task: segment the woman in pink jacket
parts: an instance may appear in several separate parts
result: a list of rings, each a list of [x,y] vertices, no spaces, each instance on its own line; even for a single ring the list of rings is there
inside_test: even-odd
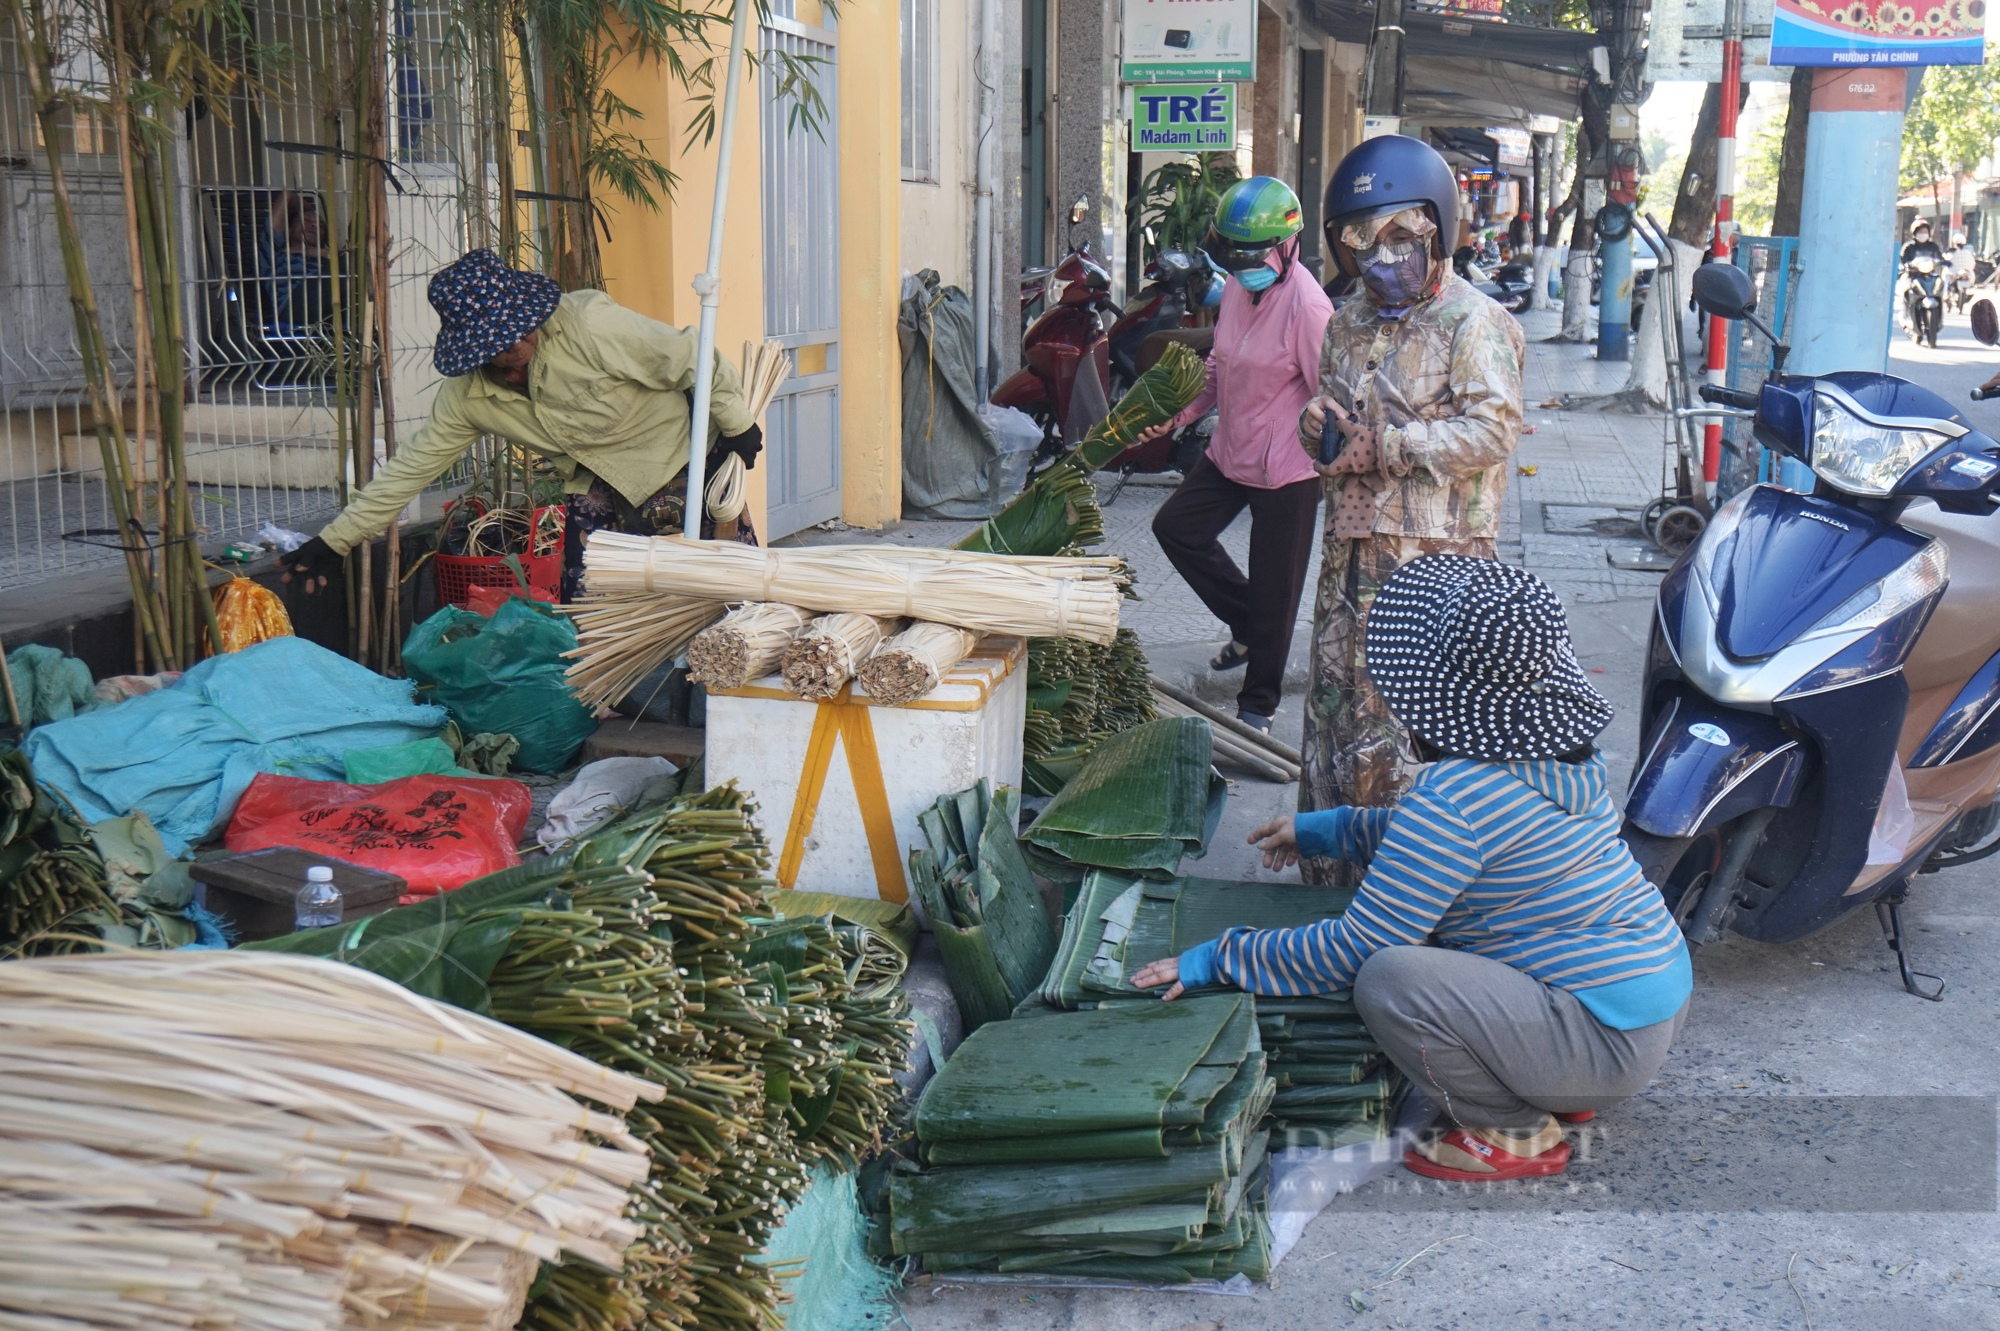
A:
[[[1154,519],[1153,530],[1168,558],[1213,614],[1230,628],[1231,641],[1209,664],[1218,672],[1246,668],[1237,700],[1240,720],[1268,732],[1278,704],[1298,609],[1318,527],[1319,477],[1296,432],[1300,413],[1317,392],[1322,341],[1333,307],[1313,275],[1299,260],[1300,204],[1296,194],[1280,180],[1258,176],[1239,181],[1223,195],[1203,248],[1213,262],[1230,273],[1221,304],[1205,391],[1176,418],[1148,433],[1147,438],[1185,426],[1216,408],[1218,422],[1209,448]],[[1248,575],[1238,567],[1218,539],[1247,506],[1251,513]]]

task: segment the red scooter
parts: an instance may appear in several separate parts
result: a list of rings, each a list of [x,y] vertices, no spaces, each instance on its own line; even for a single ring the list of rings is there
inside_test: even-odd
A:
[[[1072,250],[1049,276],[1049,284],[1061,286],[1060,295],[1027,329],[1023,338],[1023,367],[992,392],[991,400],[997,405],[1016,408],[1030,415],[1044,429],[1044,442],[1037,459],[1052,458],[1076,442],[1109,411],[1110,368],[1107,311],[1115,318],[1121,313],[1109,295],[1111,276],[1090,254],[1087,243]]]

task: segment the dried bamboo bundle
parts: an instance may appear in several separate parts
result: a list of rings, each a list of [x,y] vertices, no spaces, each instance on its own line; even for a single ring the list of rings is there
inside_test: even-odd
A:
[[[730,602],[781,601],[813,610],[923,619],[992,634],[1067,637],[1108,644],[1116,634],[1121,594],[1116,570],[1094,560],[997,559],[967,552],[924,552],[884,546],[831,546],[770,550],[728,542],[693,542],[680,537],[644,538],[604,530],[593,534],[584,551],[588,585],[599,595],[639,593]]]
[[[617,1115],[584,1108],[573,1092],[625,1111],[664,1091],[491,1020],[421,998],[364,970],[311,958],[262,953],[208,952],[38,959],[1,966],[0,971],[0,1247],[20,1269],[0,1270],[0,1326],[11,1311],[103,1326],[504,1328],[517,1319],[537,1265],[566,1255],[616,1269],[641,1227],[625,1218],[629,1189],[647,1176],[646,1150]],[[34,1261],[35,1245],[58,1233],[74,1238],[62,1263]],[[167,1250],[179,1252],[172,1288],[150,1288]]]
[[[578,632],[578,647],[566,655],[574,661],[565,675],[573,693],[588,706],[608,705],[623,699],[636,685],[686,647],[695,636],[725,613],[721,602],[639,594],[597,594],[570,605],[553,608],[574,618]]]
[[[856,675],[873,700],[898,706],[914,701],[937,687],[941,679],[973,650],[978,635],[954,626],[919,621],[891,638],[885,639],[858,669]]]
[[[778,602],[754,602],[735,607],[723,619],[700,632],[687,646],[689,678],[712,690],[736,689],[776,671],[786,648],[811,617],[809,612]]]
[[[806,699],[821,700],[833,697],[854,677],[859,664],[867,659],[885,638],[898,632],[903,621],[850,613],[833,613],[814,618],[784,650],[781,660],[781,671],[786,688]]]

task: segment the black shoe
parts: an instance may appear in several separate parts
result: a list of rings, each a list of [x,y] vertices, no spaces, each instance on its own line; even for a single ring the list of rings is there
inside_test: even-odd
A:
[[[1246,666],[1249,658],[1249,649],[1233,640],[1209,662],[1210,669],[1219,672],[1226,672]]]
[[[1236,719],[1241,723],[1263,734],[1271,733],[1273,718],[1239,708]]]

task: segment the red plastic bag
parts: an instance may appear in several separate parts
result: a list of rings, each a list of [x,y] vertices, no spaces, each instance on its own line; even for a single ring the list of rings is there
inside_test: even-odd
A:
[[[518,586],[510,587],[475,585],[469,589],[465,603],[465,608],[489,619],[507,600],[524,595]],[[554,595],[544,588],[531,587],[525,595],[532,600],[550,604],[556,603]]]
[[[376,785],[358,785],[258,773],[245,792],[228,826],[224,844],[233,853],[282,846],[321,852],[330,857],[404,877],[408,888],[401,904],[460,887],[470,880],[520,863],[518,850],[532,802],[528,786],[512,781],[424,774]]]

